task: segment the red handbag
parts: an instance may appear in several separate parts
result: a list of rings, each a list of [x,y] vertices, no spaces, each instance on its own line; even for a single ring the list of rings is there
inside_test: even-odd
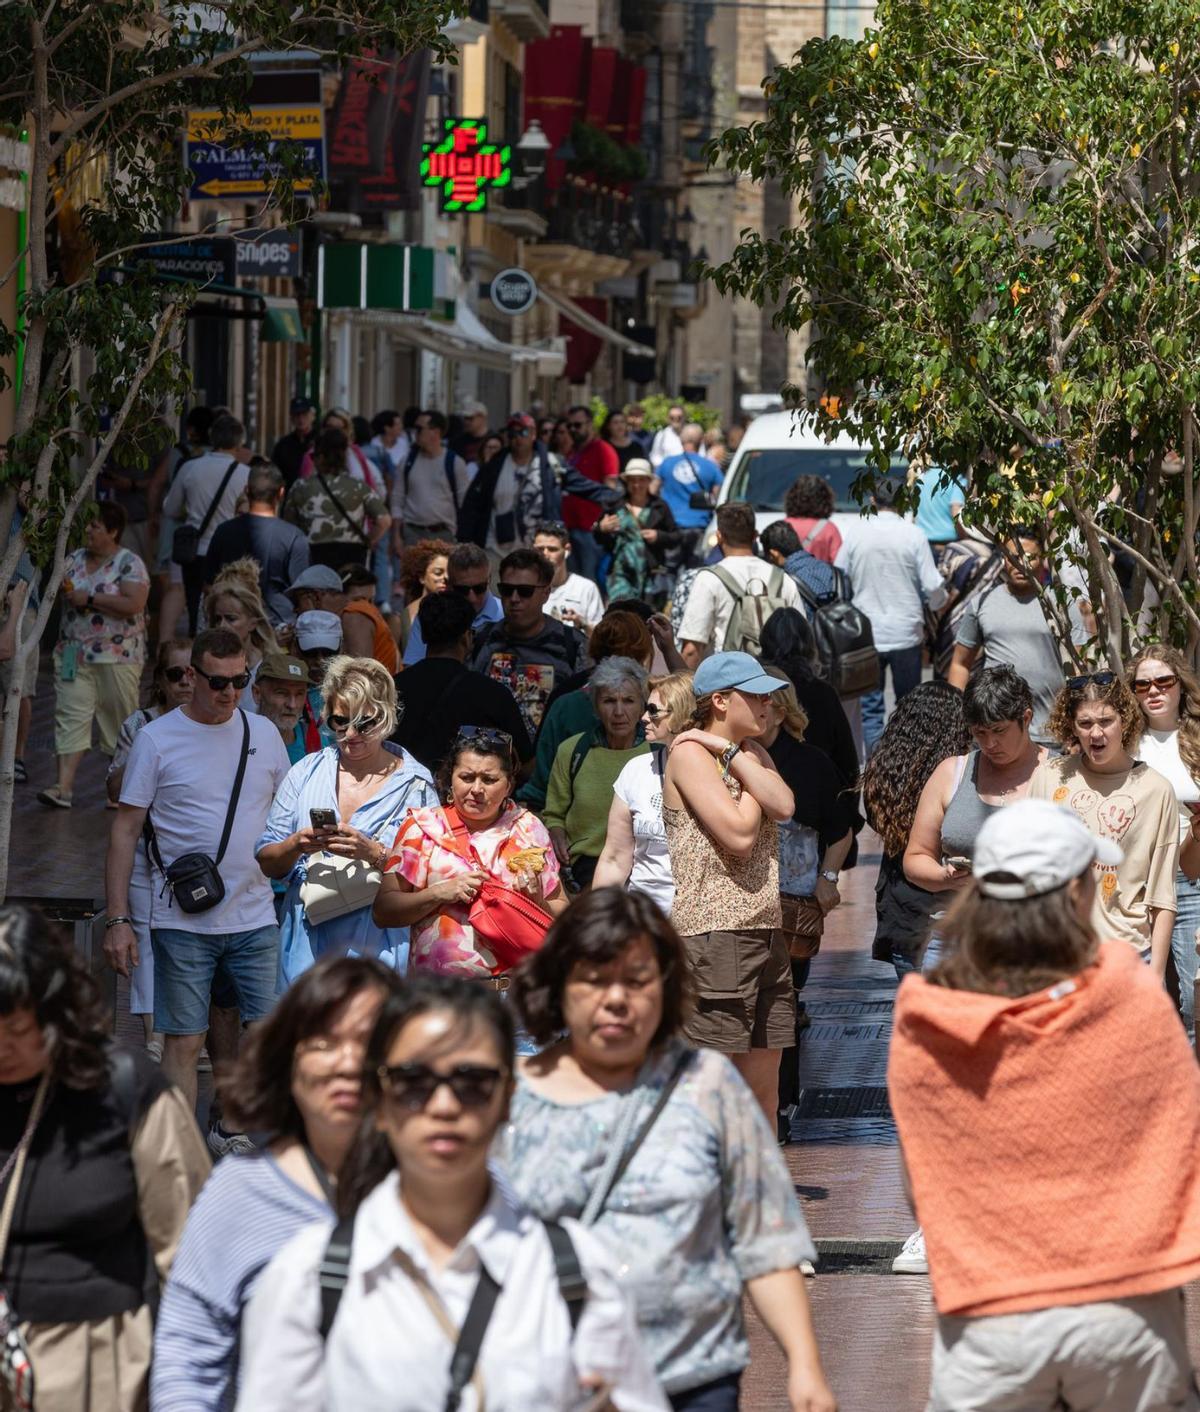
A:
[[[483,883],[468,912],[468,921],[495,958],[493,974],[499,975],[518,965],[526,956],[540,949],[553,919],[543,908],[526,895],[497,881],[489,875]],[[469,832],[451,806],[443,811],[455,840],[465,844],[469,854],[457,854],[482,871],[487,872],[471,842]]]

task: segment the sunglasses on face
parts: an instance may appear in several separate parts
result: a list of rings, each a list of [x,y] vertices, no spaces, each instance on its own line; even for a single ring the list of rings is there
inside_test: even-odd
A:
[[[510,428],[508,432],[510,437],[514,437],[528,438],[534,435],[533,430],[526,428]]]
[[[665,716],[667,713],[665,708],[652,703],[647,703],[644,708],[644,714],[652,721],[657,721],[661,716]]]
[[[163,675],[166,680],[173,684],[179,684],[186,676],[188,668],[181,666],[175,665],[163,668]]]
[[[452,585],[451,591],[459,596],[470,597],[477,597],[485,595],[488,591],[488,583],[485,581],[477,584],[469,584],[461,583]]]
[[[342,734],[346,732],[353,726],[359,735],[370,735],[379,725],[380,719],[379,715],[357,718],[339,714],[331,714],[328,718],[328,724],[335,734]]]
[[[424,1064],[403,1064],[391,1066],[380,1066],[377,1073],[383,1091],[392,1102],[413,1113],[426,1108],[435,1093],[444,1084],[449,1086],[457,1103],[466,1110],[486,1107],[492,1100],[506,1075],[504,1070],[488,1066],[470,1065],[456,1066],[447,1073],[440,1073]]]
[[[1111,686],[1117,679],[1116,673],[1110,670],[1096,672],[1067,678],[1067,686],[1072,691],[1080,691],[1087,687],[1089,683],[1101,687]]]
[[[583,421],[569,421],[566,425],[571,430],[585,430],[588,424]]]
[[[539,585],[510,583],[499,583],[498,588],[499,595],[502,599],[511,597],[515,595],[524,600],[528,600],[538,591]]]
[[[250,683],[251,677],[250,671],[245,671],[235,676],[211,675],[197,670],[197,675],[203,678],[214,693],[219,693],[231,686],[240,691],[244,690]]]
[[[1178,684],[1178,677],[1174,674],[1165,674],[1151,678],[1142,678],[1134,680],[1133,689],[1139,695],[1147,695],[1153,687],[1161,693],[1165,693]]]

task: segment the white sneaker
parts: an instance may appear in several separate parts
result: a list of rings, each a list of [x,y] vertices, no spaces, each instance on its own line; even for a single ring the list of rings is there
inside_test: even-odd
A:
[[[907,1238],[900,1252],[893,1261],[891,1268],[893,1273],[902,1274],[928,1274],[928,1265],[923,1231],[919,1228]]]
[[[816,1269],[813,1262],[803,1258],[799,1263],[799,1270],[803,1277],[810,1278],[814,1278],[816,1274]]]
[[[231,1154],[243,1155],[255,1153],[256,1149],[255,1145],[245,1133],[225,1133],[214,1124],[209,1129],[207,1135],[207,1146],[216,1159]]]

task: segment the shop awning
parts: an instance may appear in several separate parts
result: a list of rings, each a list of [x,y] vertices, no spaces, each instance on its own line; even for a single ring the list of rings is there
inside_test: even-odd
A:
[[[270,296],[261,296],[263,301],[263,321],[260,335],[263,342],[306,343],[306,335],[302,323],[298,301],[293,298]]]
[[[653,347],[634,341],[599,319],[568,296],[544,285],[539,285],[538,296],[578,327],[597,338],[601,339],[624,351],[642,357],[653,356],[655,352]]]
[[[510,371],[514,365],[533,365],[538,373],[556,376],[551,361],[561,368],[562,356],[558,350],[508,344],[492,335],[475,314],[458,301],[453,321],[439,320],[420,315],[407,315],[393,311],[370,309],[347,312],[347,316],[359,322],[388,330],[407,343],[447,358],[501,371]]]

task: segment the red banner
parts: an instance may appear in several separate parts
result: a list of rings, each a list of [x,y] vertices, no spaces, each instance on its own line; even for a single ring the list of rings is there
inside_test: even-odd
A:
[[[612,82],[609,103],[604,127],[609,136],[619,143],[625,143],[629,111],[629,100],[631,77],[633,66],[631,62],[622,56],[617,56]]]
[[[567,381],[573,383],[583,382],[594,366],[603,348],[603,339],[581,328],[564,315],[559,316],[559,334],[568,340],[565,374]],[[607,299],[595,296],[572,296],[574,302],[583,310],[606,324],[608,315]]]
[[[626,105],[626,120],[625,139],[626,143],[636,146],[641,144],[643,116],[647,78],[647,71],[642,65],[630,65],[629,88]]]
[[[545,177],[546,188],[553,190],[562,186],[566,168],[553,154],[570,135],[574,122],[582,119],[590,69],[591,39],[584,39],[581,26],[553,26],[549,38],[525,46],[524,65],[524,129],[533,118],[539,121],[551,145]]]
[[[615,48],[596,46],[592,49],[584,120],[597,127],[602,129],[607,127],[614,86],[614,79],[619,56]]]
[[[430,72],[430,50],[420,49],[402,57],[390,56],[385,62],[373,57],[351,62],[343,79],[331,124],[329,176],[339,210],[418,210],[420,202],[420,149]]]

